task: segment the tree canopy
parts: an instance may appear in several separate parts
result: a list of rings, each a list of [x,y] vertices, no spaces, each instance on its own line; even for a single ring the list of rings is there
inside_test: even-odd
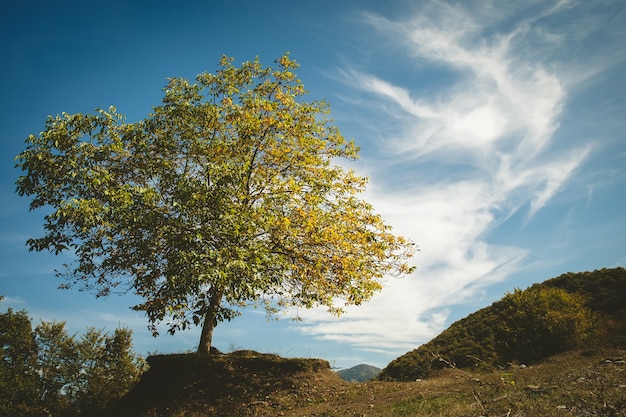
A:
[[[395,235],[370,204],[360,198],[368,180],[341,166],[338,161],[358,158],[358,146],[344,138],[329,118],[329,105],[324,101],[303,101],[306,90],[293,72],[299,65],[286,54],[277,60],[275,67],[263,67],[258,59],[235,66],[232,58],[223,56],[216,73],[200,73],[193,84],[183,78],[169,78],[163,101],[143,120],[130,124],[114,107],[91,114],[63,114],[48,118],[44,131],[27,139],[27,147],[16,159],[24,174],[17,180],[17,193],[32,197],[30,209],[52,209],[44,218],[45,235],[27,240],[30,250],[75,253],[75,260],[58,273],[68,279],[64,286],[78,285],[103,297],[113,292],[133,291],[145,301],[132,308],[145,311],[156,336],[156,324],[166,320],[170,333],[204,322],[199,353],[209,352],[214,325],[237,315],[237,308],[250,303],[263,303],[269,312],[289,306],[324,306],[338,315],[345,305],[359,305],[382,288],[381,281],[386,274],[407,274],[413,269],[407,262],[416,249],[409,240]]]

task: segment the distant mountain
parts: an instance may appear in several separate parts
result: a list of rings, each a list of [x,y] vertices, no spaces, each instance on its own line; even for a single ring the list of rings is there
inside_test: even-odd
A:
[[[626,268],[615,268],[579,273],[568,273],[522,290],[517,289],[500,300],[456,322],[431,341],[394,360],[381,371],[377,379],[391,381],[410,381],[429,377],[437,370],[448,367],[493,369],[508,363],[518,363],[531,364],[549,356],[570,350],[595,346],[626,347]]]
[[[356,366],[336,372],[343,379],[350,382],[363,382],[368,381],[376,377],[380,373],[381,369],[370,365],[365,364],[361,364]]]

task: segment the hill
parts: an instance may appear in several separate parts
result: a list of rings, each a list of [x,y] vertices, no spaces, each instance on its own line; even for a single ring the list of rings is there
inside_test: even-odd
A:
[[[337,374],[343,379],[350,382],[363,382],[368,381],[376,377],[381,371],[381,369],[370,365],[365,364],[361,364],[350,368],[338,371]]]
[[[293,402],[297,402],[302,395],[318,397],[348,383],[342,380],[332,371],[327,361],[315,359],[285,359],[278,356],[250,351],[240,351],[227,354],[216,354],[209,356],[200,356],[196,354],[166,355],[151,356],[147,360],[150,368],[142,377],[140,382],[112,407],[104,412],[102,416],[119,417],[203,415],[248,415],[249,411],[258,408],[288,407]],[[180,415],[177,410],[185,410]]]
[[[378,378],[382,380],[411,381],[430,377],[435,371],[449,367],[466,369],[477,368],[491,369],[511,363],[531,364],[553,355],[570,350],[595,346],[626,347],[626,307],[623,301],[626,297],[626,271],[623,267],[579,273],[568,273],[532,286],[525,290],[517,290],[498,301],[456,322],[431,341],[396,359],[383,369]]]
[[[599,348],[563,353],[543,360],[530,367],[512,366],[487,372],[447,368],[434,372],[429,379],[423,381],[348,383],[331,371],[327,362],[313,359],[289,359],[249,352],[217,356],[211,359],[190,355],[157,356],[148,359],[152,367],[137,386],[102,416],[111,417],[299,417],[363,416],[372,417],[400,417],[419,416],[440,417],[485,416],[536,416],[549,417],[626,416],[626,370],[624,364],[625,350]]]
[[[541,416],[545,417],[626,416],[626,368],[624,344],[626,313],[623,305],[626,271],[618,268],[578,274],[566,274],[508,295],[491,306],[476,312],[454,324],[431,342],[393,361],[383,372],[399,368],[401,378],[386,377],[363,383],[349,383],[332,371],[328,362],[316,359],[287,359],[274,355],[245,351],[208,356],[188,355],[161,355],[147,358],[150,368],[130,392],[110,408],[101,413],[101,417],[201,417],[348,416],[389,417],[418,416],[450,417],[473,416]],[[539,358],[525,364],[502,361],[516,355]],[[414,375],[425,375],[425,380]]]

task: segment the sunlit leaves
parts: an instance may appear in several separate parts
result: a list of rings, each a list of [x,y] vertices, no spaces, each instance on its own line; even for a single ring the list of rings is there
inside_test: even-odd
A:
[[[359,198],[368,180],[339,166],[339,158],[356,159],[359,147],[344,138],[328,118],[328,103],[302,100],[306,92],[296,76],[297,63],[286,54],[278,59],[274,68],[262,66],[258,59],[235,66],[232,58],[222,57],[217,73],[199,73],[194,84],[182,78],[168,79],[162,103],[143,121],[128,124],[114,108],[91,115],[63,115],[48,119],[44,132],[28,137],[28,148],[16,158],[24,174],[17,182],[18,193],[32,197],[31,208],[49,207],[53,211],[45,217],[45,236],[29,240],[30,249],[60,252],[71,249],[77,261],[62,273],[71,281],[104,296],[113,291],[133,291],[145,300],[133,308],[146,312],[152,324],[169,318],[170,333],[207,320],[211,323],[236,316],[236,308],[250,302],[264,304],[270,312],[282,306],[324,306],[339,314],[338,298],[345,304],[361,304],[380,289],[383,275],[410,273],[408,261],[415,249],[411,243],[394,235],[369,204]]]

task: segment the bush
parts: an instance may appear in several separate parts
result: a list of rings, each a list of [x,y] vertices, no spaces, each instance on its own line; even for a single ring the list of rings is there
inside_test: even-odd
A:
[[[585,298],[581,294],[568,292],[564,289],[552,287],[537,287],[524,291],[517,289],[512,293],[507,294],[495,307],[499,311],[500,321],[496,331],[496,345],[501,357],[506,361],[516,361],[526,363],[532,363],[538,360],[564,351],[582,346],[592,333],[594,326],[593,314],[590,309],[585,306]]]

